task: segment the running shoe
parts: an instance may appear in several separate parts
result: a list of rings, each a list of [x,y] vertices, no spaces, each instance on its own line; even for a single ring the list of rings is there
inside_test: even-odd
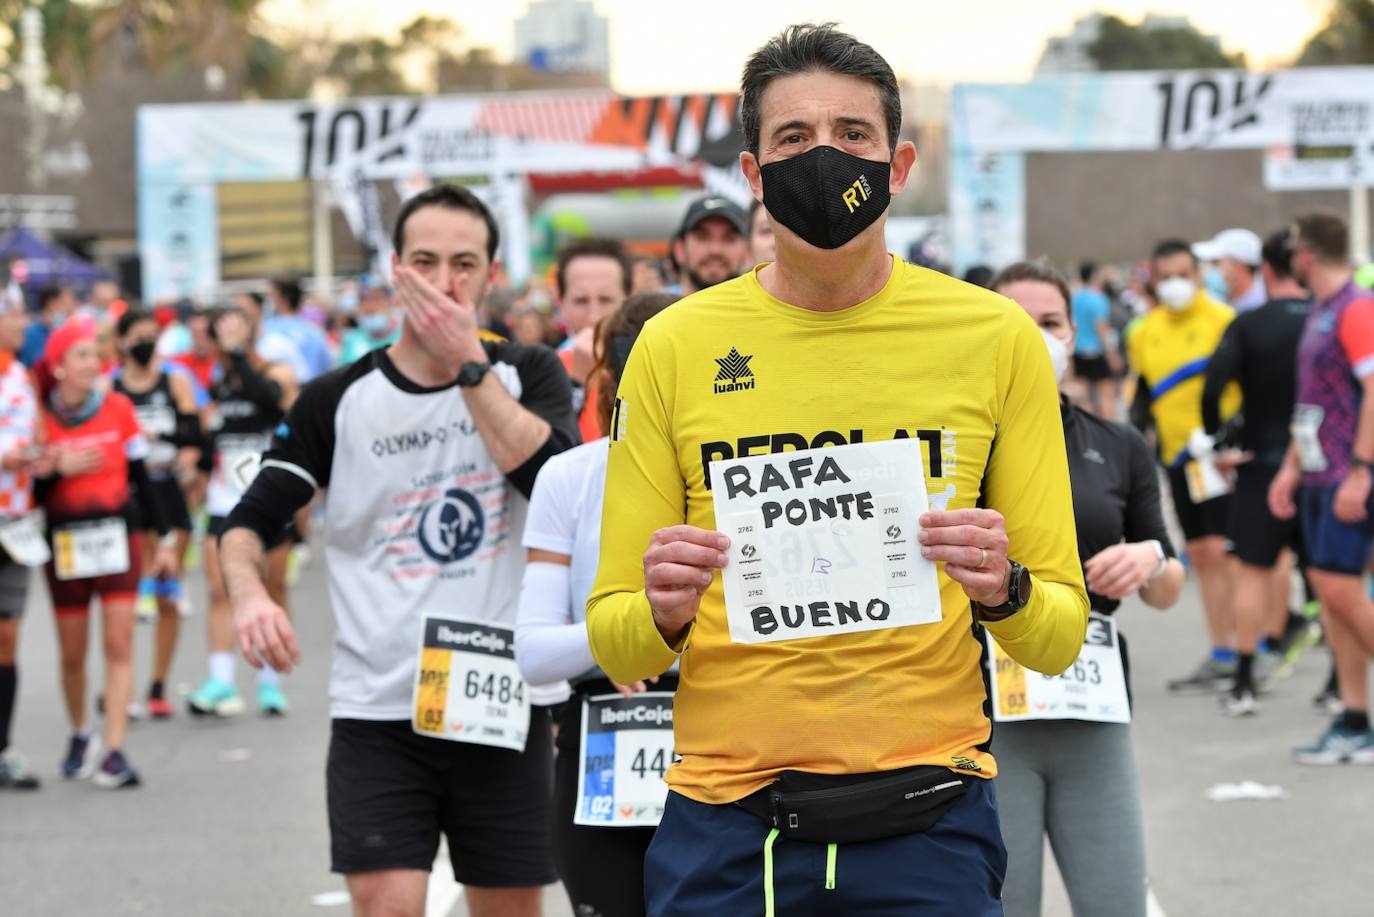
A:
[[[1235,674],[1235,662],[1219,662],[1208,655],[1192,673],[1185,677],[1168,682],[1168,690],[1178,693],[1195,693],[1212,692],[1229,687]]]
[[[194,715],[213,715],[223,717],[237,716],[243,712],[244,705],[236,686],[208,676],[199,689],[188,697],[188,709]]]
[[[17,790],[34,790],[40,788],[40,781],[27,765],[23,758],[14,749],[7,749],[4,753],[0,753],[0,790],[8,789]]]
[[[1256,715],[1259,711],[1259,706],[1254,692],[1248,689],[1242,689],[1238,691],[1234,689],[1222,695],[1220,699],[1221,712],[1225,715],[1231,717],[1247,717]]]
[[[164,698],[154,698],[150,697],[146,703],[147,712],[151,719],[158,720],[170,719],[174,714],[174,707]]]
[[[155,594],[139,594],[135,604],[135,610],[138,622],[145,624],[155,621],[159,612],[157,599]]]
[[[1312,702],[1317,712],[1333,716],[1337,716],[1344,712],[1344,706],[1337,692],[1329,688],[1325,688],[1317,695],[1313,697]]]
[[[258,684],[258,706],[261,713],[266,716],[284,716],[288,711],[288,703],[279,685],[273,684]]]
[[[1343,763],[1374,764],[1374,730],[1352,730],[1345,728],[1339,716],[1321,737],[1314,744],[1294,749],[1294,757],[1298,763],[1315,766],[1333,765]]]
[[[105,789],[119,789],[139,786],[141,782],[139,775],[130,765],[120,749],[111,749],[105,756],[93,779],[93,783],[98,787]]]
[[[88,779],[95,770],[100,743],[98,737],[74,735],[70,739],[67,755],[59,766],[59,775],[65,779]]]

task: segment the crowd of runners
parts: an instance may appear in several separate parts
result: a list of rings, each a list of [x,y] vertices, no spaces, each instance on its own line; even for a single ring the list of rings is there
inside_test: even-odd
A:
[[[361,277],[331,303],[284,278],[216,304],[135,304],[111,284],[4,293],[0,315],[0,790],[37,789],[49,771],[109,789],[141,785],[128,720],[288,714],[289,672],[303,661],[292,627],[291,583],[312,552],[323,556],[335,623],[327,781],[331,857],[360,915],[420,915],[441,834],[474,915],[538,915],[543,885],[561,879],[577,915],[1040,913],[1043,840],[1048,834],[1077,915],[1146,914],[1144,815],[1130,732],[1129,655],[1112,613],[1131,597],[1165,610],[1193,578],[1206,613],[1200,663],[1168,688],[1216,696],[1217,715],[1254,717],[1303,652],[1330,653],[1331,679],[1313,704],[1335,720],[1293,758],[1302,765],[1374,764],[1367,700],[1374,613],[1369,591],[1374,403],[1374,297],[1356,282],[1342,218],[1313,211],[1282,227],[1231,228],[1208,240],[1164,238],[1135,265],[1076,265],[1073,281],[1044,260],[991,266],[960,278],[887,254],[882,225],[914,166],[891,69],[870,47],[826,25],[783,31],[747,62],[741,97],[751,209],[712,195],[691,203],[664,259],[634,256],[613,239],[569,242],[542,283],[556,309],[540,314],[541,291],[508,292],[497,258],[502,227],[462,186],[441,184],[405,200],[395,221],[391,278]],[[17,750],[12,730],[28,592],[48,589],[60,644],[60,678],[70,736],[65,748]],[[206,627],[204,679],[179,705],[166,684],[187,627]],[[156,631],[149,684],[134,684],[133,636],[141,621]],[[238,657],[256,670],[246,701]]]

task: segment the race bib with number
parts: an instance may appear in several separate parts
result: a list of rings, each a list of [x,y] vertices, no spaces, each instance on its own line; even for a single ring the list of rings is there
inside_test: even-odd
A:
[[[663,813],[668,790],[664,777],[673,760],[673,694],[669,692],[644,692],[627,699],[618,694],[589,697],[583,700],[579,777],[574,824],[598,827],[657,827]]]
[[[1185,464],[1184,471],[1190,499],[1195,505],[1231,493],[1234,487],[1232,479],[1217,467],[1214,458],[1210,457],[1206,459],[1190,461]]]
[[[0,524],[0,545],[14,562],[23,566],[33,567],[40,566],[48,562],[52,556],[46,540],[36,522],[31,515]]]
[[[129,570],[130,562],[127,526],[122,518],[111,518],[67,524],[56,528],[53,535],[53,550],[56,576],[60,580],[75,580],[122,574]]]
[[[513,630],[495,625],[427,615],[424,619],[418,669],[413,694],[413,728],[416,733],[452,741],[524,750],[530,722],[530,710],[526,686],[515,663]]]
[[[790,452],[713,462],[710,471],[717,525],[731,539],[729,562],[722,574],[731,641],[738,643],[760,643],[867,631],[937,622],[942,615],[935,565],[921,557],[917,536],[920,516],[928,506],[919,445],[916,440],[895,440]]]
[[[1059,676],[1049,676],[1027,670],[1008,656],[990,633],[986,634],[992,668],[991,683],[995,722],[1069,719],[1114,723],[1130,723],[1130,712],[1119,642],[1114,619],[1093,612],[1089,620],[1082,651],[1071,667]]]
[[[1328,463],[1319,438],[1319,431],[1324,419],[1324,409],[1319,406],[1300,404],[1296,406],[1291,426],[1292,438],[1297,450],[1301,471],[1308,473],[1317,473],[1327,470]]]

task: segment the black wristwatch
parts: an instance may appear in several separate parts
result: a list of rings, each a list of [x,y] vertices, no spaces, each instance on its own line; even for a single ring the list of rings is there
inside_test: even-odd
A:
[[[998,606],[986,606],[976,602],[972,604],[979,616],[987,616],[991,619],[999,620],[1018,612],[1028,603],[1032,586],[1030,573],[1024,566],[1013,560],[1009,560],[1010,569],[1007,601]]]
[[[1352,455],[1350,462],[1351,469],[1363,468],[1369,470],[1374,467],[1374,463],[1373,463],[1358,456]]]
[[[457,378],[457,384],[461,387],[474,387],[480,383],[488,372],[492,369],[492,364],[485,362],[474,362],[466,362],[461,368]]]

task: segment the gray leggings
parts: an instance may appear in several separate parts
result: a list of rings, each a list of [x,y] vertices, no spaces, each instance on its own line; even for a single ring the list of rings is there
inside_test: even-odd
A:
[[[1146,917],[1146,876],[1143,821],[1138,777],[1128,725],[1063,720],[997,724],[993,748],[998,767],[997,799],[1009,864],[1002,895],[1006,917],[1037,917],[1041,914],[1044,835],[1048,835],[1076,917]]]

